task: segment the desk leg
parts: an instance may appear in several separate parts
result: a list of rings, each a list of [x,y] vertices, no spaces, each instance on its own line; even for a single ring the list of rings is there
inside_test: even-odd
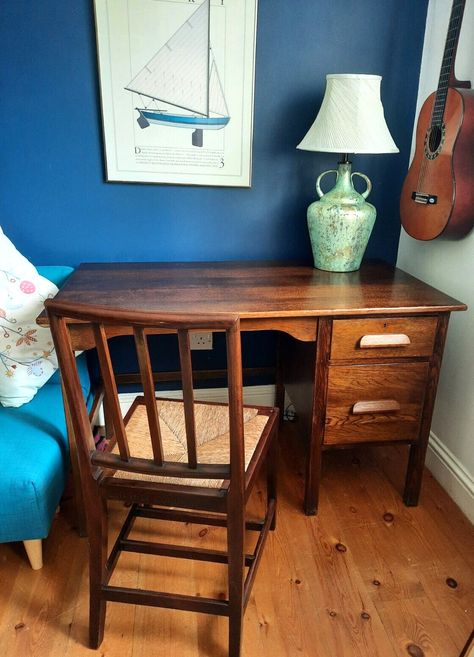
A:
[[[406,506],[417,506],[420,494],[426,453],[428,444],[431,425],[442,358],[449,320],[449,312],[438,318],[437,331],[433,353],[430,363],[429,378],[425,399],[418,443],[410,446],[409,457],[403,499]]]
[[[330,349],[332,326],[332,319],[324,318],[319,321],[314,372],[313,377],[314,382],[310,436],[309,455],[307,466],[305,498],[305,515],[315,515],[318,509],[319,499],[319,489],[321,478],[322,450],[325,426],[328,376],[328,365]]]
[[[307,515],[315,515],[317,511],[321,473],[321,450],[324,432],[327,379],[327,364],[331,331],[331,320],[320,320],[320,328],[317,342],[303,342],[286,335],[281,335],[277,384],[277,400],[283,394],[285,387],[295,407],[298,424],[309,444],[307,453],[305,483],[304,510]],[[279,391],[280,384],[283,392]]]
[[[283,423],[285,410],[285,395],[284,372],[284,336],[280,333],[277,340],[277,356],[276,377],[275,404],[279,409],[280,413],[279,420],[280,426]]]

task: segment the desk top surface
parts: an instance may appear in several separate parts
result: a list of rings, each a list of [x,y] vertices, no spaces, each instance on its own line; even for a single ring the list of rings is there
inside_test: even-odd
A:
[[[348,273],[332,273],[292,263],[250,261],[246,262],[130,263],[84,263],[79,266],[61,289],[57,297],[64,301],[161,312],[215,313],[237,313],[243,318],[342,316],[377,314],[411,314],[463,310],[467,307],[460,302],[400,270],[380,261],[364,263],[359,271]],[[47,324],[47,317],[38,318],[39,324]]]

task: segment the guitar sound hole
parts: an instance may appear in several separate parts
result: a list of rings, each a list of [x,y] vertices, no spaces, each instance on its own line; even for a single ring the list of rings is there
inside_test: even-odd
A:
[[[444,125],[433,125],[429,130],[426,135],[425,142],[425,154],[428,159],[432,159],[436,158],[439,154],[445,138],[445,129]]]
[[[431,152],[435,152],[439,146],[441,142],[442,132],[440,126],[434,126],[430,132],[429,143],[429,147]]]

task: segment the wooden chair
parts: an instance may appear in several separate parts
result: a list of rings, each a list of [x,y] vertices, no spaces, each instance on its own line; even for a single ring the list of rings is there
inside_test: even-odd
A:
[[[276,497],[275,462],[278,408],[243,407],[240,325],[238,316],[163,315],[83,305],[79,306],[50,300],[46,303],[62,375],[66,404],[77,443],[81,484],[84,496],[90,549],[90,646],[97,649],[102,642],[107,601],[117,601],[229,616],[229,656],[236,657],[240,655],[243,616],[268,532],[275,527]],[[109,580],[122,550],[228,564],[228,599],[217,599],[111,586]],[[96,451],[77,373],[68,320],[87,322],[91,325],[98,354],[106,402],[111,417],[115,447],[109,452]],[[226,332],[229,405],[194,402],[189,334],[193,330]],[[137,516],[227,527],[227,552],[129,539],[133,524]],[[156,400],[146,334],[154,330],[164,330],[177,333],[181,366],[183,401]],[[114,372],[108,347],[107,330],[119,325],[134,335],[144,397],[138,397],[123,420],[120,408]],[[266,516],[261,521],[245,521],[246,504],[264,460],[268,463]],[[107,500],[122,500],[131,504],[130,511],[108,556],[107,539]],[[244,554],[245,529],[259,532],[254,554]]]

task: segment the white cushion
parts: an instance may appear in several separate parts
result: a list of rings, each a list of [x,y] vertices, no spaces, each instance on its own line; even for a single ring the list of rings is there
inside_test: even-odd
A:
[[[0,403],[4,406],[18,407],[30,401],[36,393],[47,381],[58,367],[51,333],[48,328],[38,326],[35,320],[44,307],[44,300],[54,296],[59,290],[54,284],[39,274],[34,266],[22,255],[16,249],[0,228]]]

